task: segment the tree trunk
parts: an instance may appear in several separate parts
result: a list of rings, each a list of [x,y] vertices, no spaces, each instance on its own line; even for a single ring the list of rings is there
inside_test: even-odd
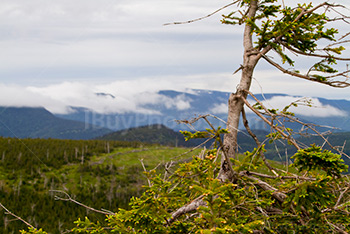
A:
[[[254,50],[252,38],[252,27],[247,23],[244,30],[244,40],[243,38],[244,54],[243,60],[242,73],[240,83],[235,93],[231,94],[228,101],[228,111],[227,128],[229,132],[228,134],[225,134],[224,143],[224,149],[228,157],[235,158],[238,146],[237,142],[237,138],[238,130],[240,119],[240,115],[242,111],[244,103],[240,96],[246,97],[248,95],[243,91],[249,90],[251,85],[253,74],[254,69],[258,61],[257,54],[254,54]],[[258,8],[258,1],[251,0],[250,6],[247,17],[251,19],[254,18]],[[224,162],[222,159],[222,166]]]

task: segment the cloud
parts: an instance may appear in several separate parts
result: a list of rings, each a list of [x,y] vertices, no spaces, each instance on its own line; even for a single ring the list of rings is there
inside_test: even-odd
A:
[[[174,108],[178,110],[184,110],[191,107],[191,100],[187,99],[184,95],[179,95],[172,98],[159,94],[158,91],[166,87],[161,82],[157,84],[148,79],[141,79],[139,80],[121,81],[105,84],[95,84],[79,82],[65,82],[53,85],[38,87],[33,86],[25,87],[0,84],[0,106],[15,106],[20,107],[24,106],[33,107],[43,107],[53,113],[62,114],[73,111],[71,107],[80,107],[87,108],[99,113],[136,113],[161,115],[158,109],[165,108]]]
[[[214,107],[209,110],[209,113],[218,114],[227,114],[228,112],[228,104],[226,103],[223,103],[219,104],[215,104]]]
[[[12,85],[6,85],[0,84],[0,106],[11,107],[9,106],[18,107],[44,107],[51,111],[55,113],[65,113],[71,111],[71,108],[65,103],[59,100],[54,99],[46,96],[41,95],[40,93],[36,93],[32,92],[29,88]]]
[[[343,117],[348,115],[346,112],[335,107],[330,105],[325,105],[320,102],[318,98],[304,98],[292,96],[275,96],[271,98],[263,101],[262,102],[265,106],[270,109],[277,109],[281,110],[285,107],[293,102],[298,102],[298,107],[291,106],[288,111],[295,113],[298,118],[298,116],[319,117]],[[217,114],[226,114],[228,110],[228,106],[227,103],[222,103],[220,104],[215,104],[209,111],[210,113]],[[253,114],[253,112],[247,109],[247,113]],[[251,103],[255,103],[255,101],[251,99],[249,100]],[[307,105],[310,103],[311,107]]]
[[[216,90],[234,92],[239,81],[239,74],[231,75],[242,64],[242,28],[220,24],[221,13],[228,13],[232,8],[223,11],[208,19],[191,24],[163,26],[163,23],[188,20],[203,16],[227,4],[227,0],[203,0],[200,5],[195,1],[180,0],[176,1],[152,0],[147,1],[137,0],[99,0],[61,0],[57,1],[35,0],[1,0],[0,5],[0,46],[2,50],[0,57],[0,82],[10,87],[21,87],[26,91],[26,95],[33,96],[34,104],[49,106],[46,102],[59,102],[49,107],[54,111],[64,111],[67,100],[85,106],[92,106],[100,111],[127,111],[132,110],[149,111],[141,108],[142,103],[160,103],[161,98],[155,94],[156,90],[164,89],[179,90],[186,88]],[[254,74],[257,81],[253,82],[252,90],[257,93],[286,93],[291,95],[320,96],[331,98],[350,98],[348,89],[337,90],[324,86],[293,78],[288,77],[272,70],[268,64],[262,61]],[[118,90],[118,104],[111,100],[99,100],[108,103],[101,108],[95,101],[87,102],[93,98],[93,92],[113,93]],[[80,92],[83,98],[79,98],[66,94],[61,99],[55,96],[55,90]],[[190,100],[177,100],[177,108],[189,108]],[[339,3],[349,6],[348,0],[339,0]],[[295,0],[285,0],[286,4],[296,4]],[[309,62],[297,59],[303,67]],[[173,105],[171,100],[163,100],[164,104]],[[44,101],[37,100],[44,96],[41,92],[45,93]],[[50,89],[52,93],[44,92]],[[131,102],[139,104],[134,106]]]
[[[185,110],[190,108],[191,106],[190,102],[192,101],[187,99],[186,99],[185,95],[179,95],[172,99],[170,98],[166,98],[165,102],[165,106],[169,109],[170,109],[174,107],[178,110]]]
[[[320,102],[318,98],[306,98],[306,99],[298,97],[288,96],[276,96],[262,102],[267,108],[272,108],[282,110],[286,106],[292,103],[297,101],[298,107],[293,106],[288,110],[294,113],[298,116],[321,117],[330,117],[334,116],[341,117],[349,115],[344,111],[337,108],[329,105],[325,105]],[[311,101],[311,107],[309,107],[305,101]]]

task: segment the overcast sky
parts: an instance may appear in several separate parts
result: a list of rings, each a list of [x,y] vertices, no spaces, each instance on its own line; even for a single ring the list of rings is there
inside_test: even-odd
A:
[[[153,93],[161,89],[210,89],[234,92],[240,74],[232,75],[242,62],[242,28],[229,26],[220,24],[220,14],[194,24],[163,26],[164,23],[187,20],[203,16],[231,2],[226,0],[72,0],[0,0],[0,105],[40,105],[58,110],[60,106],[70,104],[83,105],[78,100],[92,98],[91,94],[95,92],[107,92],[122,97],[130,102],[130,96],[146,92]],[[339,99],[350,99],[350,89],[336,89],[285,76],[274,70],[267,64],[261,61],[254,76],[253,92],[278,93]],[[341,32],[349,32],[349,24],[341,27]],[[349,6],[349,0],[338,0],[337,2]],[[307,60],[301,60],[302,69],[306,69]],[[350,10],[342,10],[345,14],[350,15]],[[126,102],[123,106],[131,105]],[[226,9],[223,13],[231,11]]]

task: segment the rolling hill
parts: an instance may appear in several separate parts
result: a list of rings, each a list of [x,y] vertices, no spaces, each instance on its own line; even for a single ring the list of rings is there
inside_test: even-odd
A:
[[[91,124],[70,120],[60,118],[55,116],[51,113],[43,108],[15,107],[0,107],[0,135],[5,137],[28,138],[46,138],[69,139],[90,139],[111,132],[110,130],[102,127],[95,126]]]

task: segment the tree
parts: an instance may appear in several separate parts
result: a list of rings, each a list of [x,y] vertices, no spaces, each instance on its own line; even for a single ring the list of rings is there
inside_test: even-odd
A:
[[[116,214],[107,215],[106,224],[96,223],[86,219],[77,221],[76,232],[97,233],[108,233],[112,231],[118,233],[318,233],[350,233],[350,197],[348,177],[342,174],[348,169],[341,158],[344,153],[331,145],[335,153],[315,145],[304,147],[293,137],[293,131],[285,126],[281,118],[296,122],[317,133],[316,126],[300,122],[288,109],[298,103],[291,103],[282,110],[268,109],[249,91],[255,67],[260,60],[264,60],[282,72],[291,76],[339,88],[345,88],[350,86],[348,79],[349,70],[339,71],[336,63],[350,59],[340,57],[350,33],[337,38],[337,29],[327,27],[330,22],[343,22],[347,24],[349,17],[340,13],[337,9],[344,6],[325,2],[315,6],[311,4],[300,4],[293,8],[280,3],[276,0],[237,0],[214,12],[237,5],[237,11],[223,16],[222,23],[234,25],[244,25],[243,42],[244,52],[240,83],[235,93],[230,95],[227,125],[227,129],[215,129],[210,123],[207,116],[201,116],[185,123],[190,124],[201,119],[206,120],[211,128],[197,133],[184,132],[187,139],[196,137],[214,139],[216,143],[214,149],[205,151],[190,162],[181,164],[169,177],[170,166],[166,166],[166,174],[162,176],[152,171],[146,172],[150,183],[144,194],[139,198],[133,198],[130,203],[131,210],[120,209]],[[271,127],[270,141],[284,139],[299,151],[293,156],[293,168],[268,162],[264,156],[264,146],[250,128],[245,116],[245,108],[249,108],[259,117]],[[244,126],[257,143],[257,147],[240,158],[237,153],[237,133],[241,114],[243,119]],[[294,61],[292,55],[304,56],[319,60],[304,74],[294,68]],[[273,53],[280,57],[282,65],[275,61],[269,56]],[[257,100],[255,105],[250,104],[247,100],[248,94]],[[323,45],[324,41],[330,41],[330,45]],[[220,140],[224,133],[224,143]],[[283,68],[287,65],[294,69]]]
[[[229,157],[235,157],[237,150],[237,135],[240,118],[240,116],[244,111],[244,105],[247,98],[252,80],[254,69],[259,61],[263,59],[282,72],[291,76],[339,88],[350,87],[347,77],[349,70],[339,72],[333,67],[339,61],[349,61],[349,58],[338,57],[345,48],[341,45],[349,42],[349,40],[345,40],[349,33],[341,37],[337,41],[336,37],[338,30],[333,28],[326,28],[328,23],[336,21],[346,21],[349,17],[339,14],[334,18],[329,18],[326,13],[333,11],[338,13],[337,8],[341,8],[344,6],[332,4],[325,2],[316,6],[309,4],[299,4],[295,8],[279,5],[277,0],[244,0],[242,1],[235,1],[234,4],[239,4],[241,10],[231,13],[223,18],[222,23],[234,25],[239,24],[244,25],[243,44],[244,50],[243,63],[240,69],[242,71],[240,83],[235,93],[231,94],[228,102],[229,104],[227,127],[229,134],[225,134],[224,149]],[[306,74],[302,74],[297,70],[289,70],[283,67],[269,57],[269,53],[276,53],[281,59],[283,64],[287,64],[293,67],[294,62],[290,54],[315,58],[321,59],[311,67]],[[332,44],[320,47],[322,40],[330,41]],[[271,127],[276,128],[271,122],[267,122]],[[240,16],[236,16],[239,12]],[[336,78],[344,78],[339,80]]]

